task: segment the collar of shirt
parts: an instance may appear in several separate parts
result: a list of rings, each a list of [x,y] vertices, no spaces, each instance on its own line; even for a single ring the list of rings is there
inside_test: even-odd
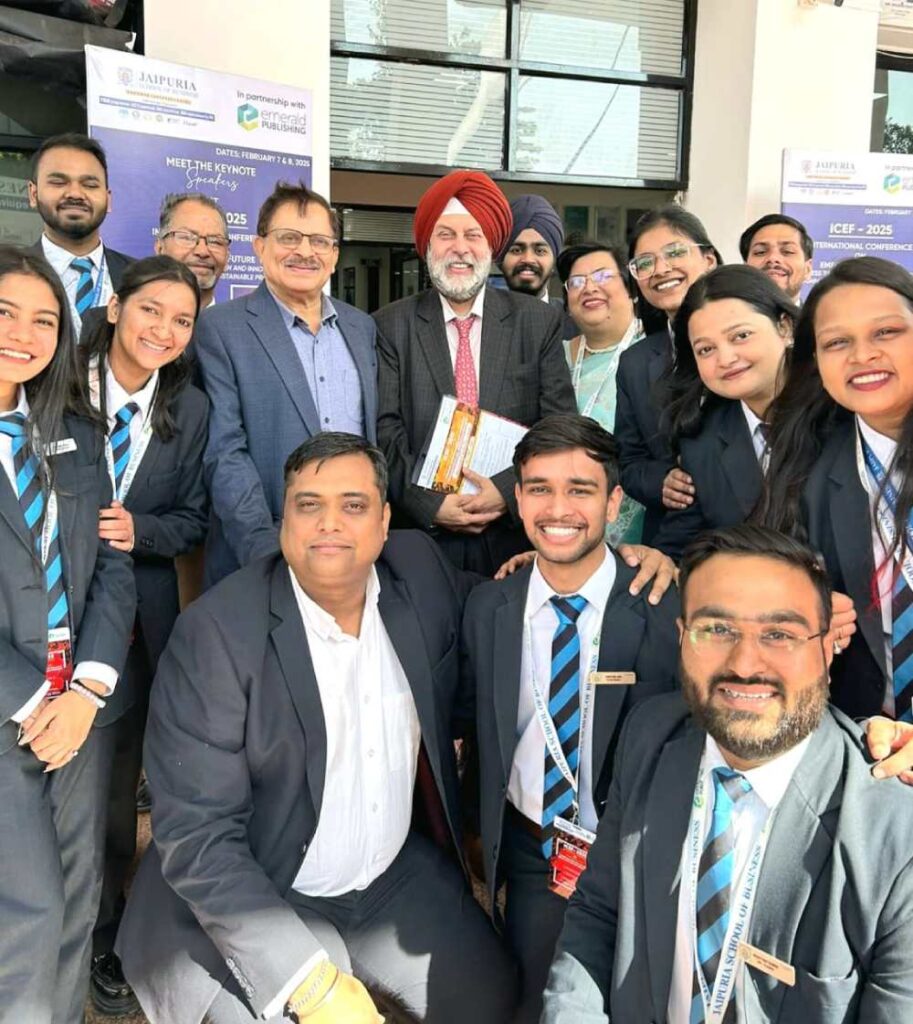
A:
[[[756,768],[741,772],[750,784],[754,793],[761,799],[769,811],[775,810],[784,797],[786,791],[811,739],[811,734],[789,750]],[[707,735],[705,743],[705,767],[708,772],[717,767],[729,767],[717,743],[711,736]]]
[[[277,305],[287,329],[291,330],[296,324],[300,324],[307,328],[308,326],[298,315],[283,303],[267,285],[270,294]],[[326,294],[321,294],[321,324],[335,322],[337,313],[330,299]]]
[[[47,236],[43,234],[41,240],[44,254],[48,261],[58,274],[58,276],[62,276],[63,271],[69,269],[73,260],[77,258],[88,258],[92,263],[93,267],[96,271],[101,265],[104,247],[102,242],[92,251],[79,257],[51,241]]]
[[[877,432],[857,415],[856,420],[863,438],[881,463],[886,472],[895,455],[897,444],[893,439]]]
[[[763,430],[765,424],[751,409],[745,401],[740,402],[745,419],[748,426],[752,444],[759,459],[763,456],[767,443]]]
[[[478,320],[480,324],[483,317],[483,310],[485,294],[485,287],[483,286],[479,291],[475,297],[470,313],[461,315],[456,313],[452,308],[448,300],[439,292],[438,295],[441,303],[444,320],[445,325],[457,319],[462,319],[468,315],[474,315]]]
[[[149,416],[159,378],[159,371],[155,370],[144,387],[132,394],[128,393],[116,379],[109,365],[106,365],[106,407],[109,428],[113,425],[117,411],[129,402],[134,402],[138,405],[141,416],[141,422],[145,423]]]
[[[19,384],[17,393],[17,403],[14,409],[0,413],[0,416],[8,416],[18,412],[27,418],[30,409],[24,386]],[[1,435],[9,440],[7,435]]]
[[[600,566],[576,592],[585,598],[589,606],[603,613],[615,581],[617,568],[614,557],[606,546],[604,549],[604,557]],[[528,621],[557,593],[545,579],[540,570],[537,557],[533,567],[528,588],[525,616]]]
[[[293,591],[305,626],[311,629],[323,639],[341,640],[346,639],[357,639],[343,632],[334,617],[308,596],[298,581],[290,565],[288,569]],[[362,622],[362,634],[364,631],[364,618],[377,606],[380,589],[376,568],[372,566],[367,582],[365,606]]]

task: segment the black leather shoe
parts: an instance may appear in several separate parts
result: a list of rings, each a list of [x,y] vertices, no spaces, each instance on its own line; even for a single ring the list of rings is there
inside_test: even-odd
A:
[[[136,799],[137,812],[142,814],[151,812],[151,797],[149,791],[147,780],[143,777],[138,785]]]
[[[124,977],[119,959],[115,953],[111,952],[93,957],[90,987],[90,992],[93,1006],[100,1014],[115,1017],[139,1013],[140,1006],[132,990]]]

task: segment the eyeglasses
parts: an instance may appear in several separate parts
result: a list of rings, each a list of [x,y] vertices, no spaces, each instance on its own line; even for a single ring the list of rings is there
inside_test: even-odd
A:
[[[628,265],[631,273],[639,280],[649,278],[655,271],[660,257],[668,265],[679,263],[687,258],[692,249],[702,249],[707,247],[696,243],[672,242],[660,248],[659,253],[644,253],[631,260]]]
[[[799,635],[781,625],[764,625],[758,629],[748,630],[741,628],[735,628],[727,622],[717,621],[699,625],[685,625],[684,634],[688,638],[695,653],[699,655],[713,655],[718,656],[729,652],[748,637],[752,638],[762,653],[769,656],[781,656],[794,653],[810,641],[825,636],[826,630],[810,635]]]
[[[600,268],[588,274],[578,274],[569,276],[564,286],[568,293],[579,291],[585,287],[588,280],[592,280],[593,284],[600,285],[605,284],[619,276],[617,272],[607,268]]]
[[[294,229],[276,228],[265,232],[265,236],[273,236],[278,246],[285,249],[292,250],[299,248],[303,240],[307,239],[311,249],[318,255],[328,254],[339,243],[333,238],[322,234],[304,233]]]
[[[210,250],[217,251],[227,250],[231,241],[228,237],[221,235],[202,235],[190,229],[176,229],[161,234],[160,239],[172,238],[176,244],[183,248],[195,248],[202,239]]]

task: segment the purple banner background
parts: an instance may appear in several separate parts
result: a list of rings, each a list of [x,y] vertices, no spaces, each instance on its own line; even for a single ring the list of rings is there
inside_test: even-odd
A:
[[[232,242],[228,266],[216,289],[217,302],[240,296],[256,287],[262,276],[251,242],[255,232],[258,208],[279,180],[303,181],[310,188],[312,178],[311,157],[269,152],[248,147],[203,143],[92,126],[89,133],[104,146],[108,159],[112,206],[102,230],[105,244],[136,258],[152,254],[157,234],[160,204],[167,192],[200,192],[217,199],[227,214]]]
[[[813,240],[815,248],[812,279],[803,290],[803,298],[813,283],[828,273],[835,263],[845,259],[868,255],[893,260],[913,273],[913,207],[848,206],[823,204],[782,203],[782,212],[802,222]]]

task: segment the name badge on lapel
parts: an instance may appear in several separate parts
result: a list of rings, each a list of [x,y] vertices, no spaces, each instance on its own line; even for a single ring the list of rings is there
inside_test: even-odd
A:
[[[77,451],[77,444],[74,438],[66,438],[54,442],[50,442],[46,447],[46,455],[51,456]]]
[[[774,978],[778,981],[790,987],[795,985],[795,971],[794,967],[766,952],[741,940],[738,946],[737,956],[749,965]]]
[[[636,682],[636,676],[634,672],[628,671],[594,671],[589,673],[588,680],[591,685],[634,685]]]

